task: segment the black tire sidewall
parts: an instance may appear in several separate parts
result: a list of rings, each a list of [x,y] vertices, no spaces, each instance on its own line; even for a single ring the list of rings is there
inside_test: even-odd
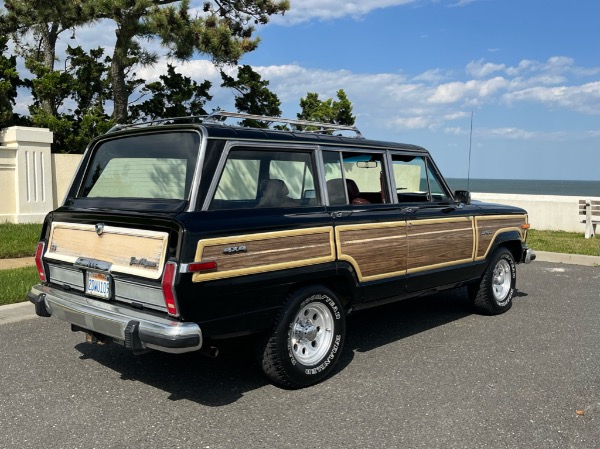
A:
[[[302,385],[312,385],[330,374],[341,354],[345,336],[345,311],[336,296],[326,287],[314,288],[301,289],[292,296],[285,311],[280,320],[277,333],[282,337],[278,342],[279,357],[287,374],[293,382]],[[294,320],[299,311],[310,303],[320,303],[327,307],[333,318],[333,336],[330,347],[324,356],[313,365],[304,365],[293,356],[292,337]]]

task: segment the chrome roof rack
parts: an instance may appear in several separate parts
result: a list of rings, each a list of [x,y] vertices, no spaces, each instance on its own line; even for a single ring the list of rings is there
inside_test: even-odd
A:
[[[107,133],[109,133],[131,128],[136,128],[170,124],[177,122],[204,123],[225,124],[226,119],[234,119],[253,120],[267,123],[269,127],[272,123],[289,124],[297,127],[292,131],[322,134],[329,133],[336,131],[347,131],[355,133],[355,138],[363,138],[362,134],[356,126],[350,125],[343,125],[305,120],[294,119],[232,112],[222,111],[215,111],[207,115],[172,117],[143,122],[128,124],[118,124],[111,128]]]
[[[297,127],[294,131],[317,133],[328,133],[334,131],[349,131],[355,133],[357,138],[363,138],[362,134],[356,126],[350,125],[342,125],[312,121],[308,120],[292,119],[277,117],[238,113],[223,111],[214,111],[205,118],[204,122],[222,123],[229,118],[235,118],[247,120],[252,120],[264,122],[270,125],[274,123],[290,124]]]
[[[209,116],[205,115],[198,115],[196,116],[190,116],[172,117],[148,121],[129,124],[118,124],[112,127],[107,133],[119,131],[124,129],[133,128],[137,128],[149,126],[155,126],[160,125],[169,124],[173,122],[181,122],[183,121],[193,123],[201,123]]]

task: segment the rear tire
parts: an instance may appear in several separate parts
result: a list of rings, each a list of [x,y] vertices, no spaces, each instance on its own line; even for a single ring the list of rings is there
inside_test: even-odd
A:
[[[486,269],[479,285],[474,285],[469,287],[469,293],[473,301],[475,309],[482,314],[493,315],[504,313],[512,307],[512,300],[516,284],[516,266],[511,252],[505,248],[499,248],[494,254],[489,265]]]
[[[336,296],[328,289],[322,286],[312,286],[299,289],[289,296],[270,336],[259,352],[260,361],[264,372],[273,382],[288,388],[300,388],[312,385],[322,380],[330,374],[341,354],[345,336],[345,311]]]

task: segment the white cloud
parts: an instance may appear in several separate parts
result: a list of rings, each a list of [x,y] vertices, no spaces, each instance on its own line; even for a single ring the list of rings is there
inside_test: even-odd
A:
[[[478,1],[479,0],[457,0],[456,3],[455,3],[450,6],[455,7],[462,7]]]
[[[492,73],[500,71],[504,71],[507,67],[503,64],[484,63],[484,59],[480,59],[479,61],[473,61],[468,64],[466,68],[466,72],[471,75],[477,78],[484,78]]]
[[[506,86],[508,83],[503,77],[497,77],[487,80],[472,80],[465,82],[452,82],[440,85],[436,87],[433,93],[427,100],[430,103],[439,104],[456,103],[465,100],[480,100],[493,95],[496,92]]]
[[[598,114],[600,83],[594,82],[577,86],[555,85],[569,81],[565,77],[531,72],[529,77],[524,76],[511,79],[499,76],[438,84],[443,77],[454,78],[450,72],[439,69],[432,69],[411,78],[403,74],[381,73],[377,74],[357,73],[346,70],[333,70],[311,69],[295,64],[254,67],[270,84],[270,88],[281,98],[284,115],[292,116],[297,112],[299,100],[309,92],[316,92],[323,98],[334,98],[337,90],[343,88],[352,102],[355,114],[361,115],[361,121],[389,128],[408,129],[434,129],[456,134],[457,127],[450,122],[468,119],[471,112],[487,105],[515,105],[520,102],[534,102],[586,114]],[[209,61],[200,60],[179,65],[177,70],[197,80],[210,79],[217,90],[221,80],[216,70]],[[512,128],[501,128],[488,134],[498,137],[507,135],[529,138],[533,136]],[[149,77],[155,77],[164,72],[166,66],[158,66],[142,72]],[[554,65],[527,61],[520,64],[520,68],[537,66],[539,71]]]
[[[275,16],[271,17],[271,22],[277,24],[286,24],[291,25],[310,21],[314,19],[321,20],[331,20],[346,17],[351,17],[358,19],[375,10],[389,7],[406,5],[418,2],[420,0],[371,0],[367,1],[361,0],[346,1],[342,0],[299,0],[291,2],[291,9],[283,16]]]
[[[423,81],[427,82],[436,83],[451,77],[451,73],[438,68],[436,69],[431,69],[424,72],[411,79],[414,81]]]
[[[507,93],[503,96],[503,100],[511,104],[518,101],[531,101],[543,103],[555,108],[559,107],[568,109],[587,114],[592,114],[596,115],[600,114],[600,82],[593,82],[578,86],[566,86],[548,87],[542,86],[534,87]]]
[[[504,127],[500,128],[487,128],[475,129],[473,133],[478,137],[496,138],[512,140],[529,140],[552,141],[572,140],[574,136],[562,131],[547,132],[537,131],[530,131],[514,127]]]

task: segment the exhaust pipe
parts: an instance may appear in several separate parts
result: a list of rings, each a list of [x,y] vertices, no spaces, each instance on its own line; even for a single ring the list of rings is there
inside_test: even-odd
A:
[[[208,346],[210,347],[204,347],[199,350],[200,354],[207,357],[211,358],[215,358],[217,357],[219,353],[219,349],[218,348],[213,346]]]

